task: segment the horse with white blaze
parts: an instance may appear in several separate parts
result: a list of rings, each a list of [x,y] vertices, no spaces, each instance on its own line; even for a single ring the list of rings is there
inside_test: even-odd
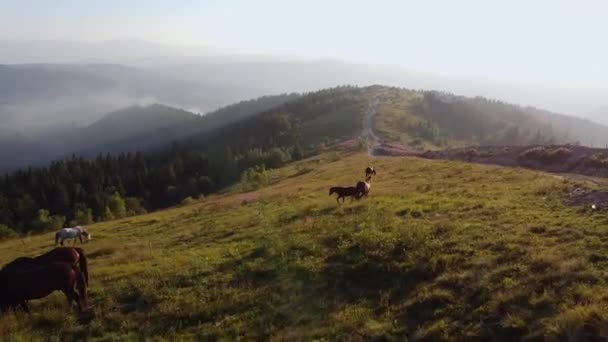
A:
[[[64,240],[69,239],[73,239],[75,245],[76,239],[80,239],[81,245],[83,242],[83,235],[88,243],[89,239],[90,241],[92,236],[82,226],[76,226],[71,228],[64,228],[58,231],[55,235],[55,244],[61,243],[59,244],[63,246],[64,244]]]

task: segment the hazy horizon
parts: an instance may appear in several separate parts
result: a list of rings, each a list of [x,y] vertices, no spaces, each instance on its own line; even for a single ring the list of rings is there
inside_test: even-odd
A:
[[[143,1],[88,3],[71,0],[48,1],[35,0],[23,1],[7,0],[0,16],[0,39],[6,47],[0,63],[55,62],[75,63],[80,62],[144,63],[143,57],[158,61],[162,58],[237,55],[254,55],[275,58],[329,59],[351,63],[393,67],[401,70],[445,78],[448,85],[456,79],[460,87],[445,86],[442,90],[494,97],[523,105],[531,105],[567,114],[588,117],[607,123],[602,117],[608,103],[603,100],[608,94],[608,68],[604,66],[608,51],[601,43],[608,26],[602,17],[608,8],[608,3],[589,1],[574,3],[564,1],[508,2],[473,0],[457,2],[378,1],[371,3],[360,1],[323,1],[289,2],[270,0],[253,2],[239,1]],[[111,60],[98,45],[109,44]],[[66,59],[61,52],[70,52],[71,59]],[[165,59],[167,64],[176,64],[176,60]],[[34,49],[27,46],[38,42]],[[58,48],[55,43],[65,43]]]

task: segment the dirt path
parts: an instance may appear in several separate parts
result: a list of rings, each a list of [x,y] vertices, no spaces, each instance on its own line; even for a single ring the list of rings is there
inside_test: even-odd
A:
[[[374,96],[370,101],[366,112],[363,121],[363,129],[360,138],[365,139],[368,147],[368,154],[373,157],[376,153],[376,149],[381,146],[381,139],[377,136],[373,130],[373,118],[375,115],[379,106],[380,101],[379,96]]]

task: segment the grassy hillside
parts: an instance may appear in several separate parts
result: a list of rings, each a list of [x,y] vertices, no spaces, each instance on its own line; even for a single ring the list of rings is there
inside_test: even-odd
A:
[[[608,144],[608,127],[577,118],[553,113],[529,107],[525,107],[479,97],[470,98],[437,92],[425,92],[394,88],[380,87],[380,105],[376,118],[376,129],[382,138],[390,142],[397,142],[425,149],[434,149],[446,147],[458,147],[468,145],[524,145],[544,143],[579,143],[594,146]]]
[[[574,185],[555,176],[531,171],[409,158],[379,158],[372,161],[362,153],[342,157],[331,153],[270,172],[268,187],[242,194],[238,185],[221,195],[160,212],[89,226],[94,240],[85,247],[90,259],[91,279],[90,295],[97,317],[88,325],[79,327],[60,293],[34,303],[32,318],[8,316],[0,321],[0,333],[15,340],[84,338],[95,340],[179,339],[264,340],[323,339],[368,340],[375,337],[438,340],[514,340],[519,338],[589,340],[590,336],[606,336],[608,293],[605,274],[608,270],[607,220],[602,214],[564,206],[563,198]],[[368,199],[339,205],[328,194],[328,186],[354,184],[370,162],[379,170]],[[40,254],[51,247],[51,233],[0,243],[0,258],[4,263],[18,256]]]

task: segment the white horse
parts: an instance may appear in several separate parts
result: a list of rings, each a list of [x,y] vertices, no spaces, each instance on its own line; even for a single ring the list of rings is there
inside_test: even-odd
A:
[[[82,245],[83,241],[83,235],[88,243],[89,239],[90,241],[92,236],[81,226],[76,226],[71,228],[64,228],[58,231],[55,235],[55,244],[60,243],[63,247],[64,243],[64,240],[69,239],[73,239],[75,245],[77,237],[80,241]]]

